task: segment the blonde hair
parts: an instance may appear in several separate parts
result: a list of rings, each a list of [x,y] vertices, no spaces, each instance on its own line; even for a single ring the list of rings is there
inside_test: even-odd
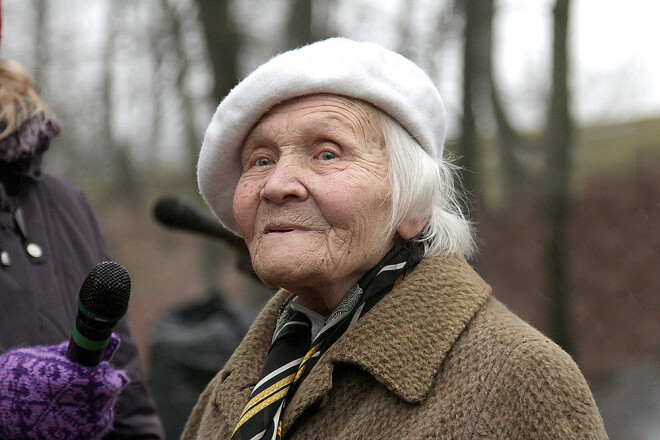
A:
[[[41,116],[45,121],[54,120],[53,112],[36,90],[25,68],[18,62],[11,60],[0,60],[0,139],[3,139],[34,117]]]

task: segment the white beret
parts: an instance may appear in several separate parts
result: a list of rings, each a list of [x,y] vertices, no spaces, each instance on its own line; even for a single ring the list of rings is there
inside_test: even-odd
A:
[[[296,97],[313,94],[328,93],[367,101],[388,114],[400,123],[417,141],[432,158],[439,159],[442,155],[447,129],[446,113],[442,99],[435,85],[422,69],[406,58],[375,43],[358,42],[344,38],[331,38],[280,54],[261,65],[232,89],[219,105],[206,131],[198,162],[198,185],[204,200],[226,228],[240,235],[233,213],[233,197],[241,172],[240,152],[245,138],[265,113],[275,105]]]

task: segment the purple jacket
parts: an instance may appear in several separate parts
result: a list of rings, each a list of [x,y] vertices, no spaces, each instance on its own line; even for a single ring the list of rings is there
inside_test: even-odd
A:
[[[4,254],[0,264],[0,352],[19,346],[52,345],[69,339],[77,313],[76,298],[79,289],[88,272],[100,261],[109,260],[107,248],[92,210],[84,195],[69,185],[47,174],[43,174],[35,179],[30,178],[16,199],[23,212],[27,241],[39,245],[43,255],[33,252],[31,257],[26,249],[26,240],[19,231],[11,211],[0,209],[0,250]],[[124,317],[115,329],[121,338],[121,344],[112,361],[114,366],[127,372],[131,381],[119,397],[115,410],[116,415],[112,432],[105,438],[116,439],[160,439],[164,437],[161,423],[151,398],[143,382],[141,362],[135,342]]]

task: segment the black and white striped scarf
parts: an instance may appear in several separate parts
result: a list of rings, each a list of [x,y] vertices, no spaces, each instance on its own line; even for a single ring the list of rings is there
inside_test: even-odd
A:
[[[309,318],[302,312],[291,307],[292,296],[281,309],[273,339],[259,381],[255,387],[232,435],[232,440],[257,440],[261,439],[276,440],[281,439],[281,417],[285,406],[304,378],[322,354],[380,300],[386,294],[391,291],[397,281],[418,264],[423,257],[424,247],[420,242],[406,241],[396,246],[373,268],[364,275],[348,292],[338,306],[327,319],[318,334],[311,341],[311,324]]]

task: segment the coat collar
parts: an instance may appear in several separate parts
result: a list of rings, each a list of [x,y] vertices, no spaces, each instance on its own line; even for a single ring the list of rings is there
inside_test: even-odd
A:
[[[410,403],[418,403],[424,400],[431,389],[437,372],[446,355],[462,331],[487,298],[491,289],[462,258],[448,257],[425,259],[348,332],[328,350],[327,357],[330,362],[345,362],[357,365],[369,373],[391,391]]]
[[[328,349],[302,383],[289,404],[283,421],[285,432],[301,412],[331,390],[333,366],[337,363],[354,364],[370,374],[392,392],[407,402],[418,403],[424,400],[432,388],[435,376],[447,354],[459,335],[490,294],[491,289],[473,270],[463,258],[450,256],[424,259],[417,267],[348,331]],[[290,293],[281,290],[268,304],[253,325],[244,341],[228,362],[222,374],[224,380],[218,391],[216,401],[230,426],[236,423],[253,387],[257,383],[269,346],[279,309]]]

